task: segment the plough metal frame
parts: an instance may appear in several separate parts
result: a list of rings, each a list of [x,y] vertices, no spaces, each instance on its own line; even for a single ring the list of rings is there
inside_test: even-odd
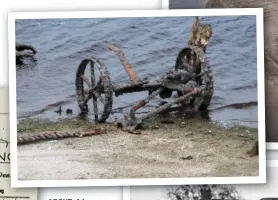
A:
[[[78,104],[81,110],[81,114],[88,114],[88,103],[91,98],[93,101],[94,115],[96,123],[104,123],[112,111],[113,99],[113,91],[117,97],[118,96],[127,93],[145,91],[149,91],[149,96],[135,104],[130,110],[124,114],[125,121],[122,125],[124,130],[132,133],[140,126],[141,122],[154,114],[159,113],[167,109],[176,104],[184,102],[196,94],[193,90],[177,98],[172,101],[165,104],[158,108],[151,111],[147,114],[139,119],[135,118],[135,111],[148,103],[152,99],[166,89],[173,91],[182,91],[185,85],[184,83],[173,84],[172,81],[181,76],[189,78],[196,75],[183,70],[173,70],[159,80],[151,82],[149,81],[140,79],[133,70],[125,57],[124,53],[117,47],[109,44],[108,49],[114,51],[120,59],[121,63],[128,74],[132,83],[128,83],[119,85],[112,85],[110,75],[108,70],[104,63],[99,59],[95,57],[91,57],[83,60],[78,67],[76,75],[76,95]],[[198,52],[193,46],[193,49],[198,55],[201,62],[202,72],[198,76],[202,76],[209,77],[210,80],[204,80],[207,81],[212,81],[211,69],[205,64],[205,56],[203,52]],[[213,93],[213,85],[210,85],[210,88],[202,88],[201,90],[203,102],[199,105],[206,108],[209,104]],[[91,82],[83,75],[88,64],[90,64]],[[103,104],[103,112],[99,115],[97,103],[98,98]],[[96,82],[95,71],[96,66],[100,70],[100,76],[98,82]],[[90,87],[89,91],[85,92],[84,87],[84,82]],[[102,93],[104,97],[101,96]]]

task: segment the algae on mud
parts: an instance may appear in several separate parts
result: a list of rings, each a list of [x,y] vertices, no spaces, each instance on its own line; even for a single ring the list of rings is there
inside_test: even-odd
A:
[[[28,134],[32,134],[43,131],[85,130],[95,128],[101,128],[105,130],[106,134],[83,138],[72,138],[56,141],[50,141],[20,146],[18,146],[18,172],[19,180],[56,180],[112,178],[162,178],[201,177],[215,177],[224,176],[228,177],[239,176],[258,176],[259,172],[259,164],[257,156],[251,158],[245,154],[252,146],[258,135],[258,129],[252,128],[235,126],[230,128],[225,128],[213,122],[196,118],[187,120],[177,119],[173,124],[169,123],[166,124],[162,123],[160,118],[152,118],[144,123],[142,134],[138,135],[129,134],[110,124],[94,124],[87,121],[75,119],[65,120],[58,122],[46,122],[30,120],[24,120],[18,124],[19,135]]]
[[[86,120],[74,119],[65,119],[58,121],[54,122],[46,120],[38,120],[27,118],[23,120],[18,124],[17,131],[19,134],[28,132],[32,132],[51,131],[62,131],[75,129],[86,128],[92,128],[96,126],[100,126],[100,124],[94,124],[91,122]]]

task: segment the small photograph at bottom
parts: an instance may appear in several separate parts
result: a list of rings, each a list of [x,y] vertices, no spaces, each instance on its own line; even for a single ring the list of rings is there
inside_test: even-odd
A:
[[[219,184],[215,185],[190,185],[168,186],[156,186],[148,187],[144,186],[140,187],[130,187],[130,200],[145,200],[147,193],[148,199],[157,200],[278,200],[278,192],[277,188],[278,182],[278,167],[267,167],[267,184],[252,184],[244,185],[246,184],[232,185],[223,185]]]

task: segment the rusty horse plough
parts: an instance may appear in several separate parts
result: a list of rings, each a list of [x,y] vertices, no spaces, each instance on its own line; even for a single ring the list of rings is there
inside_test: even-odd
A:
[[[78,104],[81,110],[81,114],[85,115],[89,112],[88,104],[92,98],[95,121],[99,123],[105,122],[108,118],[112,111],[113,101],[113,94],[117,96],[129,93],[144,91],[148,91],[150,95],[136,103],[130,110],[124,114],[124,122],[120,124],[124,130],[133,133],[138,129],[143,121],[153,115],[162,112],[171,107],[179,104],[183,107],[190,107],[196,110],[202,110],[207,108],[210,103],[214,91],[213,84],[213,77],[210,67],[206,64],[205,53],[207,45],[212,34],[212,29],[210,24],[201,24],[197,16],[192,26],[192,31],[189,38],[188,47],[181,50],[177,57],[175,67],[165,75],[158,80],[154,81],[149,81],[145,79],[140,79],[133,70],[121,49],[114,45],[109,45],[108,49],[116,53],[120,60],[129,77],[131,82],[122,84],[112,84],[109,72],[103,61],[95,57],[91,57],[83,60],[78,67],[76,75],[76,95]],[[135,113],[137,110],[145,105],[152,99],[158,95],[162,98],[169,98],[175,90],[179,97],[151,111],[141,118],[136,118]],[[85,76],[85,70],[88,64],[90,67],[90,79]],[[102,112],[99,112],[98,101],[102,103]],[[89,91],[85,91],[84,86],[85,82],[89,87]],[[99,76],[97,81],[96,73],[95,69],[99,69]]]
[[[177,56],[175,67],[159,79],[154,81],[139,78],[133,70],[121,49],[114,45],[109,45],[108,49],[116,53],[130,78],[130,82],[121,84],[112,84],[110,75],[106,66],[102,60],[96,57],[92,57],[82,60],[77,69],[75,83],[77,100],[82,116],[86,116],[89,112],[89,104],[92,100],[95,121],[98,123],[104,123],[109,117],[112,111],[113,105],[113,96],[119,96],[128,93],[148,91],[149,95],[131,107],[129,111],[124,113],[124,119],[123,123],[118,123],[123,130],[132,133],[136,133],[142,122],[155,114],[161,113],[174,106],[178,105],[184,108],[191,108],[197,110],[203,110],[207,108],[210,103],[214,91],[213,84],[213,78],[211,68],[206,64],[205,53],[207,45],[212,33],[211,26],[208,24],[202,25],[199,21],[197,16],[193,24],[191,33],[187,48],[182,49]],[[26,137],[18,137],[18,144],[25,144],[36,141],[61,138],[89,136],[102,133],[98,130],[92,130],[87,132],[80,132],[76,133],[66,132],[42,133],[34,136]],[[163,99],[171,97],[176,90],[178,97],[157,108],[152,110],[142,117],[137,118],[135,112],[139,109],[144,106],[154,98],[159,95]],[[85,76],[85,71],[88,65],[89,67],[90,78]],[[87,91],[84,87],[85,83],[89,88]],[[101,111],[98,110],[101,106]]]
[[[206,48],[212,33],[211,24],[206,24],[202,25],[197,16],[192,26],[192,31],[189,38],[188,47],[181,50],[177,57],[174,69],[170,71],[159,79],[154,81],[149,81],[145,79],[140,79],[133,70],[121,49],[113,45],[109,45],[108,49],[116,53],[120,60],[130,79],[130,83],[118,84],[112,84],[109,72],[103,61],[97,57],[92,57],[82,60],[77,70],[75,84],[77,101],[82,115],[87,115],[89,111],[88,103],[92,100],[95,121],[98,123],[104,123],[109,117],[112,111],[113,103],[113,96],[119,96],[128,93],[148,91],[149,95],[131,107],[129,111],[124,113],[124,122],[120,123],[123,130],[134,134],[143,121],[155,114],[165,111],[169,108],[178,105],[184,108],[192,108],[196,110],[205,110],[209,105],[214,92],[212,71],[206,62],[205,55]],[[18,137],[18,144],[26,144],[32,142],[43,140],[47,140],[74,137],[81,137],[102,134],[101,130],[96,129],[85,132],[48,132],[26,137]],[[164,99],[170,97],[175,90],[178,94],[178,98],[174,99],[159,107],[148,112],[144,117],[137,118],[134,113],[158,95]],[[247,153],[251,156],[258,155],[258,141],[256,141],[254,147]],[[90,78],[85,76],[85,71],[88,64],[90,69]],[[101,102],[102,111],[99,111],[98,102]],[[89,90],[85,90],[84,83],[89,86]],[[99,70],[99,78],[96,74],[96,70]]]
[[[113,93],[116,97],[126,93],[130,93],[144,91],[149,91],[149,96],[141,100],[136,105],[132,106],[130,110],[124,114],[123,130],[133,133],[141,125],[142,121],[155,114],[162,112],[171,107],[178,104],[196,109],[206,109],[210,102],[213,92],[213,83],[211,69],[206,64],[204,53],[197,52],[198,58],[201,62],[201,72],[198,74],[181,69],[172,70],[158,80],[154,81],[143,80],[138,77],[127,60],[123,52],[117,47],[113,45],[109,45],[108,48],[117,54],[124,68],[129,76],[131,82],[122,84],[112,84],[109,72],[103,61],[95,57],[91,57],[82,61],[78,68],[76,76],[76,94],[78,103],[82,114],[87,114],[89,110],[88,105],[89,101],[92,100],[94,112],[94,117],[96,122],[101,123],[105,122],[108,118],[112,111],[113,101]],[[138,109],[145,105],[152,99],[158,95],[163,99],[171,96],[173,91],[178,92],[179,97],[151,111],[141,118],[136,118],[135,113]],[[84,75],[85,70],[88,65],[90,66],[91,79],[90,79]],[[98,101],[102,102],[103,111],[99,113]],[[85,91],[84,86],[84,82],[90,87],[89,91]],[[95,75],[96,68],[100,71],[98,79]],[[199,85],[194,80],[198,79],[203,84]],[[196,92],[195,88],[199,88],[199,92]]]
[[[141,100],[136,105],[132,106],[130,110],[124,114],[124,122],[121,124],[124,131],[128,131],[130,133],[138,133],[137,128],[141,126],[142,121],[175,105],[180,104],[184,107],[192,107],[195,109],[206,109],[210,102],[213,92],[213,81],[210,67],[206,65],[204,55],[199,53],[198,54],[201,64],[202,69],[200,73],[196,74],[183,69],[178,69],[172,70],[158,80],[154,81],[143,80],[138,77],[128,62],[123,52],[117,47],[111,44],[108,48],[113,51],[116,52],[124,68],[127,72],[131,81],[130,83],[118,84],[112,84],[109,72],[102,60],[92,57],[83,60],[78,67],[76,75],[76,96],[82,115],[88,114],[89,110],[88,102],[92,100],[94,112],[95,121],[99,123],[104,123],[108,118],[112,112],[113,100],[113,95],[117,96],[129,93],[144,91],[149,91],[149,96]],[[97,129],[86,131],[43,132],[35,135],[27,136],[21,136],[17,138],[18,145],[20,145],[47,140],[52,140],[75,137],[82,137],[102,134],[104,131]],[[177,98],[151,111],[141,118],[136,118],[135,113],[138,109],[145,105],[152,99],[158,95],[163,99],[171,96],[172,91],[177,91],[180,97]],[[91,78],[85,77],[85,69],[89,64]],[[99,112],[98,102],[101,102],[103,107],[102,112]],[[100,70],[100,75],[97,80],[95,69]],[[193,89],[199,86],[201,91],[197,93]],[[199,79],[200,86],[192,80]],[[84,83],[89,86],[89,90],[85,90]]]

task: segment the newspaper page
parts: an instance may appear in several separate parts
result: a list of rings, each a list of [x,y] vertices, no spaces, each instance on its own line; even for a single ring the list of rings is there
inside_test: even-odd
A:
[[[0,200],[14,199],[18,199],[27,200],[25,199],[33,200],[37,200],[37,189],[32,189],[34,188],[28,189],[15,189],[11,188],[11,183],[10,176],[11,178],[10,169],[10,154],[9,131],[8,98],[8,88],[4,87],[0,88]]]

